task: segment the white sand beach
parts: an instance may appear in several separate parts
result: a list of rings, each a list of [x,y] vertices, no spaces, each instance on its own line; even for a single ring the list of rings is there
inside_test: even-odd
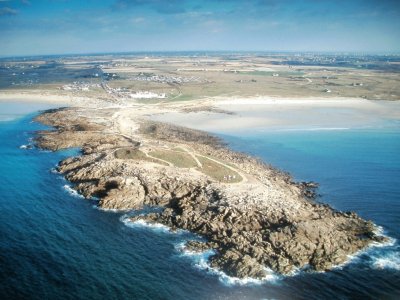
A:
[[[221,99],[215,100],[210,103],[220,109],[234,113],[232,114],[224,114],[206,111],[201,112],[172,112],[154,115],[150,118],[159,121],[170,122],[175,124],[198,129],[221,133],[231,133],[251,129],[293,130],[298,129],[316,129],[327,130],[332,129],[361,128],[381,125],[386,122],[400,120],[400,103],[392,101],[376,101],[360,99],[328,98],[301,98],[303,99],[256,97],[258,98]]]
[[[240,132],[244,130],[337,130],[351,128],[365,128],[386,125],[400,120],[400,102],[379,100],[375,101],[356,98],[282,98],[263,96],[249,98],[219,97],[202,100],[179,102],[164,102],[156,104],[149,104],[132,102],[117,106],[123,109],[123,114],[128,121],[133,119],[137,116],[146,116],[153,120],[172,123],[178,125],[218,133],[229,133]],[[103,108],[112,107],[111,103],[98,99],[65,95],[58,95],[41,92],[32,93],[17,91],[15,92],[0,93],[0,103],[24,103],[28,106],[34,104],[50,105],[54,107],[69,106]],[[204,111],[187,112],[182,110],[189,108],[198,108],[205,107]],[[206,110],[210,107],[213,107],[221,111],[225,111],[232,114]],[[36,107],[32,107],[29,111],[34,111]]]
[[[13,102],[36,103],[47,103],[64,105],[72,103],[73,99],[72,96],[60,95],[56,95],[44,93],[30,93],[18,92],[8,93],[0,92],[0,102]]]

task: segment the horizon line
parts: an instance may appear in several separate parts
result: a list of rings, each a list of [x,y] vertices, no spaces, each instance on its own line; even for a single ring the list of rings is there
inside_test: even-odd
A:
[[[122,51],[86,52],[42,54],[33,54],[11,55],[0,55],[0,59],[14,58],[41,57],[77,56],[90,56],[113,55],[150,54],[179,53],[198,53],[205,54],[209,53],[232,54],[242,54],[249,53],[253,54],[257,53],[264,54],[308,54],[345,55],[374,55],[383,56],[387,55],[394,56],[400,56],[400,51],[354,51],[342,50],[338,51],[314,50],[135,50],[131,51]]]

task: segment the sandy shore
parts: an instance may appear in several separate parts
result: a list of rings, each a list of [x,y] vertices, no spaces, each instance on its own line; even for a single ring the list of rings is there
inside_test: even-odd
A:
[[[299,267],[310,266],[318,271],[328,270],[347,261],[349,255],[367,247],[370,243],[384,241],[384,237],[376,236],[374,223],[359,218],[356,214],[338,212],[329,207],[308,201],[315,196],[315,183],[296,183],[287,175],[248,156],[233,152],[222,146],[216,138],[204,133],[168,124],[149,121],[145,118],[165,118],[169,122],[216,132],[222,128],[238,131],[258,126],[300,123],[310,124],[310,116],[322,120],[329,119],[323,114],[332,110],[341,117],[347,115],[354,120],[354,112],[379,111],[386,116],[391,110],[384,105],[381,109],[374,108],[378,103],[355,101],[304,99],[300,100],[266,99],[217,99],[187,102],[148,104],[119,101],[113,108],[110,102],[93,99],[80,99],[74,98],[70,105],[75,107],[43,113],[35,119],[58,130],[38,133],[35,141],[42,149],[57,150],[74,147],[82,147],[81,156],[68,158],[59,164],[59,171],[74,184],[74,189],[86,198],[99,197],[99,208],[124,211],[140,209],[147,206],[165,207],[163,211],[131,217],[130,221],[162,224],[174,229],[184,229],[203,236],[208,242],[189,241],[185,247],[191,251],[213,250],[216,254],[209,259],[210,266],[238,278],[264,278],[272,271],[286,275]],[[8,95],[2,99],[22,101],[11,105],[31,105],[36,101],[43,100],[50,104],[63,106],[65,98],[42,95],[34,96],[23,94],[18,97]]]
[[[0,92],[0,103],[4,102],[11,103],[33,103],[48,104],[56,106],[87,107],[99,107],[110,106],[110,103],[97,99],[86,97],[72,95],[65,95],[52,93],[46,92],[48,91],[36,90],[31,92],[29,91],[20,91],[16,90],[15,92],[13,91]]]
[[[81,156],[67,158],[59,164],[58,171],[74,184],[73,188],[87,198],[98,197],[98,208],[115,211],[138,210],[148,206],[163,207],[161,211],[132,216],[129,221],[163,225],[173,229],[184,229],[204,237],[207,242],[190,241],[185,244],[186,249],[193,252],[214,251],[208,262],[210,266],[232,277],[264,279],[271,271],[283,274],[291,273],[296,269],[308,266],[318,271],[328,270],[347,261],[349,255],[363,249],[373,242],[382,242],[386,239],[375,234],[374,223],[362,219],[353,213],[343,213],[326,206],[308,200],[315,198],[316,183],[296,183],[287,175],[246,155],[234,152],[224,147],[218,139],[206,133],[168,124],[148,121],[141,118],[148,113],[147,106],[128,108],[104,109],[88,108],[70,108],[42,113],[36,120],[50,126],[55,126],[57,130],[39,132],[35,140],[37,145],[46,150],[57,150],[74,147],[82,147]],[[227,115],[221,111],[218,115]]]
[[[233,133],[248,130],[292,130],[296,129],[313,130],[319,129],[323,130],[372,127],[381,125],[388,122],[400,120],[400,102],[386,101],[375,101],[360,99],[349,99],[337,98],[333,99],[315,98],[301,98],[303,99],[256,97],[258,98],[220,99],[208,102],[214,107],[234,114],[224,114],[205,111],[201,112],[172,112],[154,115],[150,118],[159,121],[168,122],[187,127],[219,133]]]
[[[59,104],[64,105],[72,103],[72,97],[68,96],[54,95],[48,94],[28,93],[17,92],[13,93],[0,93],[0,102],[13,102],[36,103],[42,103]]]
[[[131,101],[127,104],[119,106],[126,108],[122,113],[128,119],[133,118],[138,115],[147,116],[156,121],[167,122],[195,129],[205,130],[216,133],[225,133],[232,134],[252,130],[336,130],[354,128],[361,128],[381,126],[387,126],[400,119],[400,102],[381,100],[377,101],[354,98],[280,98],[263,96],[249,98],[219,97],[203,100],[179,102],[165,102],[157,104],[150,104],[136,103]],[[85,107],[93,107],[98,108],[111,107],[111,103],[101,100],[84,97],[77,97],[70,95],[60,95],[50,94],[43,91],[28,92],[24,91],[18,91],[12,92],[8,91],[0,93],[0,102],[38,103],[58,106]],[[198,108],[206,108],[213,107],[221,111],[226,111],[233,114],[220,113],[206,109],[188,113],[185,109]]]

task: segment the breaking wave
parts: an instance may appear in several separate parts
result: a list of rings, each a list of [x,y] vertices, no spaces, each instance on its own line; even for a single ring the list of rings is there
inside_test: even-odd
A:
[[[269,269],[266,268],[265,270],[267,274],[264,278],[260,279],[248,278],[239,278],[227,275],[222,271],[217,269],[210,266],[209,261],[210,256],[215,254],[215,250],[208,250],[204,252],[197,252],[186,250],[185,246],[185,242],[181,242],[174,247],[180,252],[182,256],[186,256],[191,258],[196,268],[203,270],[210,274],[217,276],[220,282],[227,286],[242,285],[260,285],[266,282],[274,282],[283,277],[274,273]]]
[[[173,231],[167,226],[160,223],[156,223],[150,222],[143,220],[140,219],[135,221],[131,221],[129,218],[129,215],[124,215],[121,217],[121,221],[127,226],[133,228],[140,228],[140,227],[144,228],[148,228],[157,231],[171,233],[178,233],[183,232],[183,230],[179,230]]]
[[[372,267],[376,269],[392,269],[398,271],[400,271],[400,253],[397,251],[391,251],[387,253],[384,253],[383,257],[378,254],[379,255],[374,256],[374,255],[371,256],[372,260]]]
[[[66,185],[63,186],[63,188],[66,192],[72,196],[79,198],[85,198],[81,195],[75,190],[70,186],[66,184]]]

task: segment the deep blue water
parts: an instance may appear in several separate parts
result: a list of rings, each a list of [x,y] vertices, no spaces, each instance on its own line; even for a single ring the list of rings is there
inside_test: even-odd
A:
[[[121,221],[123,214],[101,211],[93,207],[94,203],[71,194],[63,187],[68,183],[58,174],[50,172],[58,161],[77,152],[73,150],[54,153],[30,149],[20,149],[20,145],[27,144],[35,131],[44,127],[31,121],[32,115],[17,120],[0,122],[0,299],[248,299],[395,298],[400,295],[400,256],[397,242],[392,246],[372,249],[354,259],[352,263],[328,273],[305,273],[255,285],[230,285],[215,274],[198,267],[199,259],[182,255],[177,246],[189,237],[188,233],[171,234],[164,230],[138,226],[132,227]],[[233,148],[254,154],[290,172],[299,180],[314,180],[321,183],[322,200],[339,209],[352,210],[382,226],[386,233],[393,238],[400,239],[400,130],[383,130],[377,131],[305,132],[289,133],[262,133],[238,137],[224,136]]]

